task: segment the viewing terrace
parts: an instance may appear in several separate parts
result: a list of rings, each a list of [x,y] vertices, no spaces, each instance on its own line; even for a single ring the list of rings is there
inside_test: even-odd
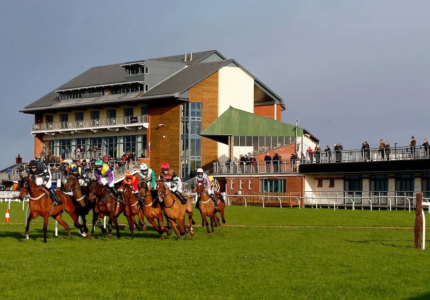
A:
[[[148,115],[140,115],[136,116],[130,116],[113,118],[101,119],[91,119],[79,120],[63,122],[41,123],[37,123],[32,125],[31,132],[32,134],[43,133],[57,133],[68,132],[79,133],[79,131],[84,131],[89,130],[94,132],[99,129],[104,129],[114,131],[118,131],[119,128],[126,128],[126,129],[134,127],[147,128],[149,127],[148,119]]]

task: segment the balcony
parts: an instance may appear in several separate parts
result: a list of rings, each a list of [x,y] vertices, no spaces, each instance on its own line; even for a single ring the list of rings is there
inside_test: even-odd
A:
[[[148,115],[140,115],[138,116],[131,116],[114,118],[100,119],[91,119],[66,122],[40,123],[33,124],[31,128],[31,134],[46,133],[74,133],[78,131],[84,131],[89,130],[94,132],[97,130],[114,130],[116,131],[121,128],[125,128],[126,129],[139,127],[142,128],[149,128],[148,119]]]

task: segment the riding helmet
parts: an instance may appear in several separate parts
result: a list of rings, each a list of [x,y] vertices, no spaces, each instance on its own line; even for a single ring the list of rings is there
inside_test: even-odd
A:
[[[95,166],[98,167],[103,166],[103,161],[101,160],[96,160],[95,162]]]
[[[202,173],[204,173],[203,169],[201,168],[200,167],[197,171],[197,174]]]
[[[30,160],[29,167],[30,168],[37,167],[38,163],[37,161],[33,160],[31,162]]]
[[[72,172],[76,172],[77,171],[77,167],[76,164],[72,164],[70,167],[70,171]]]
[[[148,167],[146,163],[142,163],[140,166],[140,170],[143,171],[148,170]]]
[[[161,169],[170,169],[170,167],[168,163],[166,162],[165,162],[161,164]]]
[[[127,182],[131,182],[133,178],[133,175],[129,172],[128,172],[125,177],[125,181]]]

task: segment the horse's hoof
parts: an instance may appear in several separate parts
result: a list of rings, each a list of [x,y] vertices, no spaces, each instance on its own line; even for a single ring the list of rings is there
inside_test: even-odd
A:
[[[212,228],[211,232],[214,233],[214,229]]]
[[[29,239],[29,235],[25,235],[25,238],[28,239]]]
[[[224,220],[222,220],[222,223],[225,224],[227,222]]]
[[[180,240],[180,236],[179,235],[176,239],[176,240]]]
[[[214,224],[215,227],[218,227],[218,224]]]
[[[117,240],[121,240],[121,238],[119,237],[117,237]]]
[[[165,240],[164,236],[162,235],[159,237],[163,240]]]
[[[147,229],[147,227],[145,223],[142,227],[142,228],[145,232]]]
[[[185,233],[188,233],[189,231],[189,229],[187,228],[185,228]]]
[[[94,231],[93,233],[92,231],[90,235],[94,237],[95,235]]]

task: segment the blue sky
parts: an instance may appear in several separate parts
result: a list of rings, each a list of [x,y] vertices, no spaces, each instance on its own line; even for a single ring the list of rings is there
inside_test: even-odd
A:
[[[430,1],[375,0],[321,1],[302,0],[290,1],[108,1],[16,1],[0,1],[0,101],[0,118],[2,146],[0,152],[0,168],[10,165],[18,153],[28,161],[33,153],[33,138],[29,131],[35,117],[17,112],[22,108],[93,66],[192,52],[216,49],[229,58],[234,58],[284,99],[289,109],[282,114],[284,122],[292,123],[298,118],[301,125],[320,139],[323,145],[341,142],[345,148],[357,149],[365,139],[373,147],[377,147],[379,139],[389,140],[390,144],[406,145],[413,134],[420,144],[424,138],[430,138],[430,124],[428,97],[430,93],[430,41],[428,37]]]

